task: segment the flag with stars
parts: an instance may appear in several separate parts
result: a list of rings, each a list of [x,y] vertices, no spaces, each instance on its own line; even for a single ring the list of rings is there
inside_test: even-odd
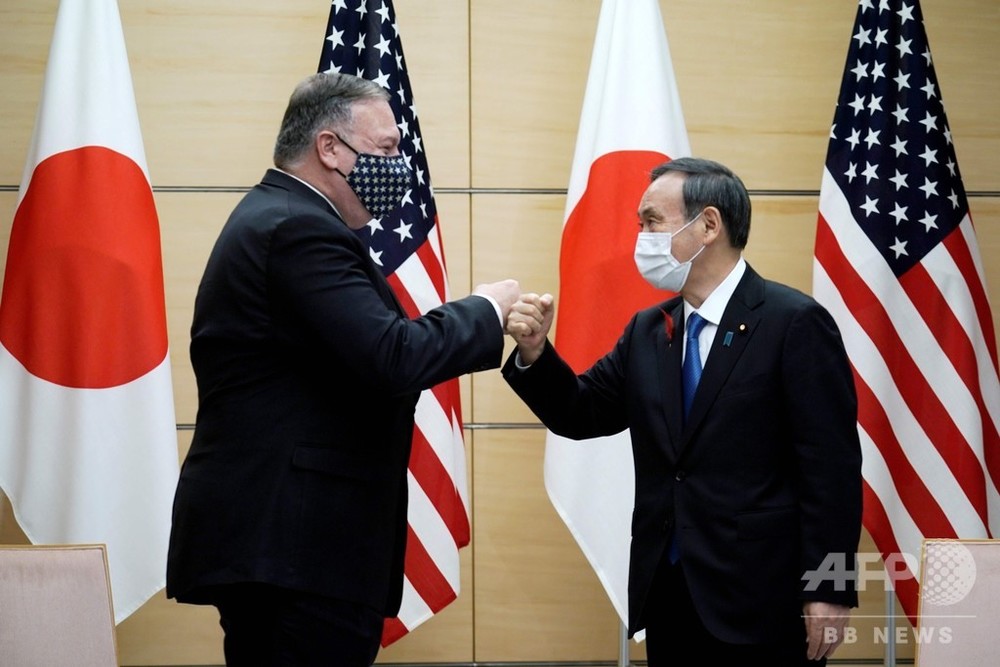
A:
[[[904,611],[915,622],[918,600],[917,562],[924,538],[990,538],[1000,533],[1000,392],[995,335],[976,238],[918,0],[860,0],[822,178],[814,262],[813,293],[836,317],[851,360],[859,399],[858,427],[863,447],[864,521],[882,555]]]
[[[368,240],[372,260],[381,268],[410,317],[416,317],[447,301],[449,297],[442,244],[426,158],[391,0],[333,0],[318,70],[353,74],[376,82],[392,94],[390,102],[400,130],[400,151],[415,174],[414,188],[406,194],[401,209],[371,222],[363,234]],[[386,620],[382,642],[386,647],[442,609],[457,597],[460,589],[458,549],[469,544],[466,468],[458,380],[453,380],[423,392],[417,405],[409,472],[409,524],[402,607],[397,618]]]

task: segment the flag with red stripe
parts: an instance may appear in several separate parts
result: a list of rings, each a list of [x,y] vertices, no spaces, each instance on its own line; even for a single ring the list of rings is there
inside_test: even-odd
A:
[[[117,622],[126,618],[164,585],[171,505],[179,467],[168,345],[159,228],[145,157],[118,8],[115,0],[62,0],[58,11],[32,143],[23,176],[8,249],[0,312],[0,484],[10,499],[20,527],[33,543],[106,543]]]
[[[604,0],[601,8],[569,184],[560,256],[560,303],[557,310],[555,346],[576,372],[582,372],[613,347],[633,313],[672,296],[654,289],[639,274],[634,263],[638,203],[656,164],[691,154],[662,19],[656,0]],[[623,622],[627,622],[627,588],[631,517],[634,499],[634,470],[628,432],[580,443],[547,433],[543,476],[549,497],[595,571]]]
[[[398,211],[371,222],[362,233],[369,245],[372,260],[381,268],[409,316],[416,317],[449,300],[448,284],[436,208],[423,143],[391,0],[333,0],[318,70],[347,73],[373,80],[391,93],[391,103],[401,134],[400,150],[415,173],[415,185]],[[470,543],[465,455],[458,381],[454,379],[423,392],[418,403],[409,472],[409,524],[403,599],[398,618],[386,620],[382,642],[385,647],[434,615],[457,597],[460,587],[458,549]]]
[[[915,622],[918,598],[917,567],[923,538],[993,538],[1000,526],[1000,400],[995,332],[976,238],[918,0],[860,0],[822,178],[814,264],[813,293],[833,314],[841,329],[852,364],[859,398],[858,428],[863,448],[864,521],[884,559],[905,612]]]

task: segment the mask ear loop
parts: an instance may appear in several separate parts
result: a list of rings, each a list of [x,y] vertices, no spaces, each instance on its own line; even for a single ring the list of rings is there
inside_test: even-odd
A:
[[[360,153],[355,149],[335,131],[331,131],[337,139],[351,150],[356,156],[360,156]],[[341,175],[347,181],[347,174],[344,174],[339,168],[335,168],[335,171]]]

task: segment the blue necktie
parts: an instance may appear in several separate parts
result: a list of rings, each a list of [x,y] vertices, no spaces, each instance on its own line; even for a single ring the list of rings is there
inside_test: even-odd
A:
[[[698,339],[699,334],[707,322],[698,313],[692,313],[685,326],[686,330],[686,350],[682,368],[682,383],[685,419],[689,413],[693,400],[703,369]]]
[[[692,313],[685,324],[686,334],[686,349],[682,369],[682,385],[685,420],[690,410],[703,368],[701,358],[698,337],[707,321],[696,313]],[[675,523],[672,527],[672,532],[668,548],[668,556],[671,563],[675,564],[679,559],[678,531]]]

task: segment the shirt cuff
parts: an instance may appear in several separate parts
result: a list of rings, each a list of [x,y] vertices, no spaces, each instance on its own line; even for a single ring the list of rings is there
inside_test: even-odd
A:
[[[492,297],[484,294],[474,294],[471,296],[476,296],[488,300],[492,305],[494,309],[498,319],[498,321],[502,330],[504,328],[504,324],[502,312],[498,302]]]

